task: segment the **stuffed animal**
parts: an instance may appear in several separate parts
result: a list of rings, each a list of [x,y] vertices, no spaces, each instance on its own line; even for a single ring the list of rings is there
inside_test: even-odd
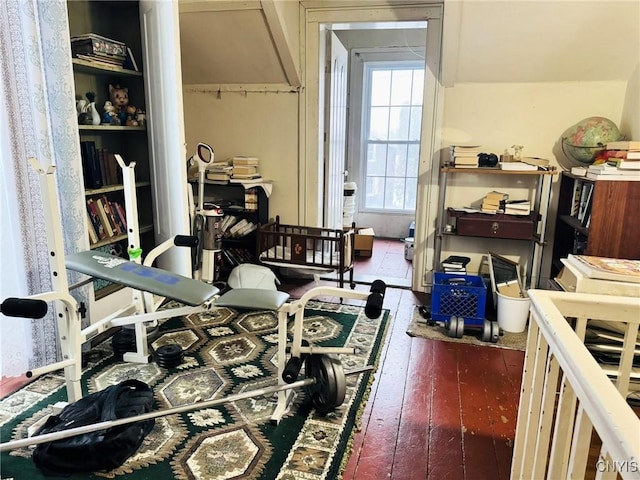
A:
[[[124,87],[120,87],[119,85],[114,86],[110,84],[109,87],[109,92],[110,100],[121,123],[123,126],[126,122],[127,118],[127,108],[129,104],[128,88]]]

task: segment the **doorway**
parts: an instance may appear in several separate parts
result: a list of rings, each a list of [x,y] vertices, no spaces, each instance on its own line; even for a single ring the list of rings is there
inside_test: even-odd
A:
[[[428,265],[429,249],[432,255],[432,234],[426,226],[434,223],[427,205],[434,204],[437,193],[430,185],[437,185],[437,168],[432,168],[437,151],[433,130],[438,112],[436,91],[438,86],[441,31],[441,6],[403,8],[355,8],[337,12],[306,10],[306,46],[308,54],[305,65],[306,78],[319,78],[317,93],[313,88],[315,82],[308,81],[305,102],[306,109],[305,154],[306,169],[301,183],[307,195],[317,195],[319,212],[306,211],[310,218],[328,219],[327,209],[336,207],[325,195],[328,179],[337,177],[336,172],[342,173],[342,181],[356,183],[357,208],[355,219],[359,226],[373,227],[377,237],[401,239],[409,236],[410,227],[415,220],[415,233],[412,289],[423,292],[430,278]],[[332,64],[325,31],[336,37],[349,53],[347,131],[343,134],[345,157],[341,163],[331,163],[336,157],[327,154],[327,145],[334,147],[330,120],[325,115],[333,110],[330,103],[332,92],[326,87]],[[371,138],[371,92],[367,84],[367,75],[386,68],[386,77],[392,79],[396,70],[399,78],[411,72],[413,82],[418,69],[420,104],[411,104],[412,95],[403,99],[389,97],[386,105],[375,105],[379,113],[386,109],[387,127],[392,120],[401,128],[386,130],[386,137]],[[306,172],[316,168],[320,179],[313,187]],[[413,126],[417,129],[411,130],[413,112]]]

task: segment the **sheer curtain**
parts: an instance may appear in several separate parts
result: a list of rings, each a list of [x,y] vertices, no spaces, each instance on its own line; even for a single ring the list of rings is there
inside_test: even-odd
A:
[[[61,210],[65,253],[87,249],[86,226],[73,77],[70,55],[69,32],[65,0],[3,0],[0,4],[0,59],[2,70],[0,101],[0,159],[1,163],[0,190],[2,194],[0,241],[0,300],[13,296],[24,296],[51,290],[51,277],[39,179],[27,161],[27,157],[35,157],[41,165],[55,164],[59,203]],[[44,319],[30,320],[0,316],[1,376],[17,376],[30,369],[56,361],[59,355],[56,321],[52,307]],[[87,289],[73,292],[77,299],[86,302]],[[70,281],[75,282],[78,275],[70,275]]]

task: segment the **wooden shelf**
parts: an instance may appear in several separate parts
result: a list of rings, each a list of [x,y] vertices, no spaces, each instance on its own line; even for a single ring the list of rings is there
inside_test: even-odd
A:
[[[119,191],[123,191],[125,187],[121,184],[116,184],[112,185],[108,185],[98,189],[85,189],[85,196],[90,196],[97,195]],[[141,181],[136,183],[136,187],[145,187],[151,185],[151,181]]]
[[[440,172],[460,174],[479,174],[502,175],[530,175],[534,176],[547,175],[558,175],[558,170],[541,170],[543,169],[535,170],[503,170],[499,168],[488,167],[470,168],[458,168],[445,166],[440,168]]]
[[[574,216],[568,215],[561,215],[557,218],[567,224],[572,228],[582,234],[586,236],[588,235],[588,228],[584,227],[580,221]]]
[[[112,125],[102,124],[100,125],[78,125],[79,130],[84,131],[107,131],[112,132],[119,131],[117,132],[130,131],[146,131],[146,126],[118,126]]]
[[[83,73],[96,74],[143,77],[143,73],[138,71],[130,70],[115,66],[110,66],[98,64],[93,62],[77,58],[73,58],[72,61],[73,67],[76,72]]]
[[[98,248],[102,246],[109,245],[128,238],[129,237],[125,234],[107,238],[106,238],[90,245],[90,248],[93,249]],[[139,228],[141,234],[149,232],[153,230],[153,225],[146,225]]]

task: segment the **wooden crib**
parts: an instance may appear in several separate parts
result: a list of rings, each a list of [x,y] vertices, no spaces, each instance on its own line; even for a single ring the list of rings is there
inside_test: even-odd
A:
[[[276,220],[258,227],[258,258],[261,263],[271,266],[303,269],[318,273],[337,272],[340,289],[344,287],[345,279],[345,274],[349,273],[349,284],[351,288],[355,288],[353,274],[355,255],[354,247],[355,229],[355,223],[351,228],[341,229],[333,229],[281,224],[277,215]]]

